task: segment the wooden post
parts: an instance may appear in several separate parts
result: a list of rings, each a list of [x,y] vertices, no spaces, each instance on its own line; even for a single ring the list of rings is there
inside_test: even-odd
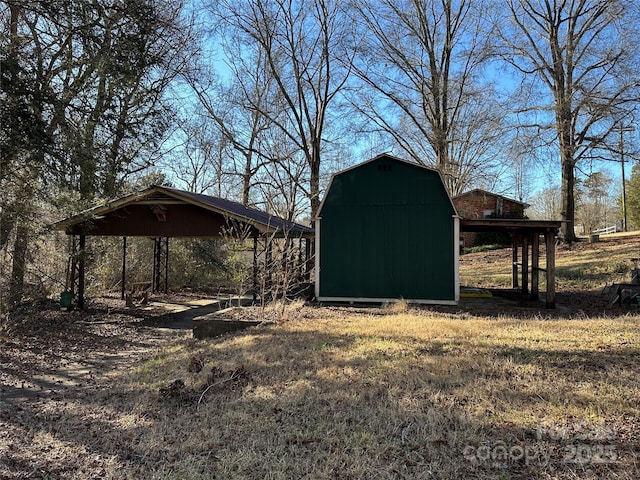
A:
[[[272,275],[273,271],[272,264],[272,259],[273,247],[272,243],[273,237],[265,235],[266,247],[265,258],[265,273],[266,277],[265,286],[265,296],[268,291],[269,298],[273,299],[269,296],[274,292],[272,291],[273,285],[273,280]]]
[[[304,240],[302,237],[298,237],[298,248],[296,270],[297,283],[300,285],[305,282],[305,271],[306,265],[305,267],[304,248]]]
[[[125,299],[126,283],[126,265],[127,243],[127,236],[123,237],[122,261],[121,287],[121,299],[123,300]]]
[[[547,285],[546,298],[546,308],[555,308],[555,232],[552,228],[545,232],[546,252],[546,281]]]
[[[256,232],[253,238],[253,300],[254,304],[257,300],[258,282],[258,256],[257,252],[258,244],[258,233]]]
[[[531,261],[532,265],[531,278],[531,298],[535,300],[539,299],[539,232],[533,232],[532,237],[532,254]]]
[[[519,287],[518,272],[518,247],[519,237],[517,233],[513,231],[512,236],[512,288],[516,289]]]
[[[305,281],[309,282],[311,279],[311,272],[313,268],[314,263],[314,259],[312,257],[312,247],[313,241],[307,238],[305,241]]]
[[[84,302],[85,286],[85,260],[86,254],[85,250],[86,244],[86,239],[85,235],[80,235],[79,240],[79,249],[78,272],[78,299],[77,304],[79,309],[83,309],[85,301]]]
[[[154,243],[154,254],[152,276],[152,293],[163,292],[164,294],[168,293],[168,269],[169,261],[168,257],[169,237],[158,237],[153,239]]]
[[[522,294],[529,294],[529,237],[527,234],[523,234],[522,257]]]
[[[151,288],[152,293],[156,293],[157,289],[158,279],[159,255],[158,250],[159,250],[158,245],[158,238],[152,238],[154,248],[153,253],[152,267]]]
[[[169,267],[169,237],[165,237],[165,267],[164,288],[164,293],[168,295],[168,289]]]
[[[77,291],[76,284],[77,286],[77,274],[78,252],[78,244],[76,235],[72,236],[70,255],[71,260],[70,275],[69,277],[70,281],[70,293],[74,299]]]

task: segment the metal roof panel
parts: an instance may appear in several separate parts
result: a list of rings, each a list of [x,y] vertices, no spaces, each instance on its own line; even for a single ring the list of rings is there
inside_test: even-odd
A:
[[[313,228],[246,206],[241,203],[218,197],[190,192],[169,187],[155,185],[133,194],[119,198],[84,211],[78,214],[49,225],[54,230],[67,230],[78,224],[100,217],[108,213],[127,206],[153,201],[161,204],[178,201],[197,206],[201,208],[251,224],[260,231],[264,233],[277,233],[283,235],[294,234],[307,237],[313,236],[314,232]]]

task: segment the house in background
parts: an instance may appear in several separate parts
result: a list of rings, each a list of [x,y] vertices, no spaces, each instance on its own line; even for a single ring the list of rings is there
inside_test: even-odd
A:
[[[483,190],[479,189],[475,189],[452,198],[454,205],[460,217],[464,219],[487,219],[491,218],[498,219],[502,218],[511,219],[521,219],[525,218],[524,212],[530,205],[525,203]],[[461,235],[464,247],[470,247],[482,242],[482,236],[474,232],[466,232]]]
[[[320,301],[381,302],[403,299],[416,303],[456,304],[459,299],[458,247],[459,231],[459,219],[439,173],[435,170],[383,154],[333,176],[321,205],[316,223],[316,298]]]

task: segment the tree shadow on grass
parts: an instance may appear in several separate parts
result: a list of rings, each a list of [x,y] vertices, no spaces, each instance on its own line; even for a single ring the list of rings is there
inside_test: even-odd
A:
[[[186,386],[174,395],[165,395],[139,374],[120,369],[95,381],[63,389],[53,398],[40,398],[12,405],[0,415],[5,444],[0,450],[0,477],[86,478],[90,476],[145,478],[393,478],[638,478],[640,473],[635,455],[638,445],[625,428],[638,427],[637,422],[621,423],[627,413],[640,410],[637,398],[629,398],[627,407],[613,407],[610,415],[600,414],[612,435],[601,436],[589,413],[590,396],[576,390],[607,385],[626,391],[637,390],[638,352],[636,346],[609,350],[539,349],[467,338],[461,333],[449,340],[368,334],[326,331],[311,320],[297,325],[262,326],[211,340],[185,342],[171,363],[183,366],[163,375],[166,365],[155,360],[144,365],[167,383],[179,377]],[[241,381],[228,380],[225,375],[242,367],[246,374]],[[584,413],[571,419],[547,412],[553,410]],[[202,359],[201,372],[189,371],[191,358]],[[123,334],[122,342],[139,342]],[[547,378],[535,380],[540,372],[546,372]],[[606,365],[617,365],[618,370],[609,371]]]
[[[497,347],[482,354],[460,355],[444,360],[435,345],[427,355],[423,344],[421,352],[373,350],[362,352],[362,337],[327,334],[320,330],[284,334],[251,334],[251,343],[228,341],[216,346],[211,362],[232,358],[249,372],[250,380],[241,395],[221,389],[207,392],[205,408],[209,415],[219,415],[214,436],[224,465],[231,450],[248,459],[238,471],[258,477],[271,473],[293,478],[310,471],[326,473],[316,478],[539,478],[547,475],[557,478],[605,478],[618,475],[622,478],[636,478],[638,471],[631,445],[625,437],[589,438],[569,432],[558,437],[556,425],[517,423],[502,420],[501,407],[511,401],[510,410],[523,408],[533,414],[551,403],[532,391],[526,381],[514,380],[513,363],[508,356],[499,356]],[[566,398],[578,410],[589,402],[579,394]],[[601,447],[616,455],[616,459],[596,457]],[[493,385],[493,392],[484,397],[476,392],[486,391],[487,383]],[[597,433],[597,425],[585,425],[586,432]],[[578,459],[573,447],[582,449]],[[284,464],[274,458],[290,458]],[[577,384],[581,378],[567,379]],[[258,453],[247,445],[257,445]]]

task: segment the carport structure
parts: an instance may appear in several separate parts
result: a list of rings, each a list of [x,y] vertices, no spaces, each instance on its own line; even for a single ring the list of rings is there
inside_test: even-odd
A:
[[[547,308],[555,308],[556,299],[555,278],[555,242],[557,234],[562,222],[553,220],[503,219],[460,219],[460,232],[505,232],[510,234],[512,239],[512,287],[536,300],[539,300],[539,275],[542,271],[546,276],[546,293],[545,302]],[[546,257],[545,268],[540,267],[540,237],[544,238]]]
[[[62,231],[73,237],[70,272],[70,292],[77,300],[77,306],[83,309],[85,292],[85,249],[87,236],[110,236],[123,238],[123,257],[121,290],[124,299],[126,284],[126,237],[145,237],[154,239],[154,258],[151,291],[167,291],[169,257],[168,252],[169,238],[223,238],[232,236],[243,239],[253,239],[253,293],[255,298],[258,286],[258,240],[264,240],[266,256],[270,256],[272,240],[276,238],[300,239],[300,251],[305,253],[299,263],[307,277],[310,273],[311,240],[315,234],[312,228],[246,206],[240,203],[217,197],[180,190],[164,186],[151,186],[141,191],[100,205],[58,222],[50,226],[54,230]]]

